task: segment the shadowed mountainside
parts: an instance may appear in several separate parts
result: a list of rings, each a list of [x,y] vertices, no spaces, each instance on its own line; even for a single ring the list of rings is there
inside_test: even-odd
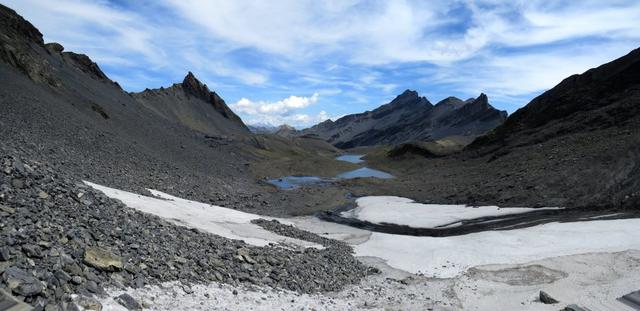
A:
[[[524,107],[516,111],[501,125],[486,135],[479,137],[467,149],[485,153],[500,149],[503,153],[505,149],[538,143],[556,137],[573,133],[625,126],[637,118],[640,111],[640,49],[635,49],[625,56],[611,62],[589,70],[582,74],[573,75],[565,79],[555,87],[537,97]]]
[[[450,136],[460,136],[475,137],[488,131],[501,124],[506,117],[506,112],[497,110],[490,105],[486,95],[482,94],[477,98],[464,101],[454,97],[446,98],[433,106],[425,97],[420,97],[416,91],[406,90],[389,103],[367,112],[345,116],[335,121],[328,120],[302,131],[306,135],[316,135],[340,148],[351,148],[359,146],[367,146],[379,144],[398,144],[413,141],[424,141],[435,140]]]

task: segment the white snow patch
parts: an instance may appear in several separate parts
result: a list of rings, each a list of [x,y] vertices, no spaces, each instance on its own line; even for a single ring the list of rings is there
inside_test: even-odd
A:
[[[353,218],[378,224],[383,223],[405,225],[416,228],[450,227],[459,225],[460,221],[490,216],[499,216],[524,213],[538,210],[551,209],[558,209],[556,208],[502,208],[495,206],[483,206],[475,207],[464,205],[449,205],[427,204],[417,203],[410,199],[406,198],[391,196],[370,196],[356,199],[357,207],[341,213],[342,217]]]
[[[307,247],[324,248],[319,244],[292,238],[281,236],[266,230],[255,224],[251,223],[252,220],[260,218],[270,220],[275,218],[262,216],[213,205],[182,199],[156,190],[148,189],[155,197],[150,197],[107,187],[85,181],[86,184],[102,192],[109,197],[120,200],[129,207],[164,218],[178,225],[195,228],[231,239],[242,240],[247,243],[257,246],[265,246],[272,243],[300,247]],[[291,224],[291,222],[283,219],[277,219],[280,223]]]
[[[604,220],[564,223],[552,223],[526,228],[502,231],[489,231],[449,237],[420,237],[386,234],[374,232],[366,242],[354,246],[357,255],[378,257],[386,260],[390,266],[413,273],[422,273],[428,276],[449,278],[457,276],[471,267],[489,264],[515,264],[552,257],[595,252],[614,252],[640,248],[640,219],[623,219],[619,220]]]

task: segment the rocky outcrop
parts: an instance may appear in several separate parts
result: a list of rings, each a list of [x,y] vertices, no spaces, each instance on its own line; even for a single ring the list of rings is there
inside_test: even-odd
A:
[[[0,4],[0,60],[10,66],[15,68],[25,74],[32,80],[38,82],[43,82],[55,87],[60,85],[59,80],[54,77],[54,69],[50,62],[39,57],[39,49],[44,48],[44,43],[42,35],[32,24],[25,20],[14,11]]]
[[[476,99],[463,100],[453,97],[449,97],[433,105],[424,97],[419,96],[416,91],[406,90],[389,103],[374,110],[359,114],[349,115],[335,121],[327,120],[301,132],[307,135],[315,135],[341,148],[381,144],[399,144],[411,141],[431,141],[450,136],[456,136],[475,137],[494,128],[506,119],[506,112],[497,110],[490,105],[486,95],[482,94]]]
[[[90,59],[87,55],[74,53],[75,52],[62,52],[62,55],[67,62],[72,64],[78,69],[88,74],[93,78],[100,80],[110,81],[108,77],[104,74],[97,64]],[[53,47],[60,48],[61,47]]]
[[[549,294],[544,291],[541,290],[539,293],[539,299],[542,303],[547,304],[556,304],[560,302],[549,295]]]
[[[31,80],[58,88],[63,84],[58,74],[63,63],[69,64],[96,79],[113,83],[88,56],[71,52],[64,52],[64,47],[58,43],[44,43],[42,34],[32,24],[25,20],[13,10],[0,4],[0,60],[27,75]]]

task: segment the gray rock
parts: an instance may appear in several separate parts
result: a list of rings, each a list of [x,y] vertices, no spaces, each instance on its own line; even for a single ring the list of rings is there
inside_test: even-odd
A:
[[[3,280],[7,285],[10,290],[15,294],[27,297],[34,296],[39,294],[44,290],[42,283],[37,279],[26,272],[16,267],[8,267],[3,274]]]
[[[559,302],[559,301],[550,296],[549,294],[541,290],[539,294],[539,298],[542,303],[547,304],[555,304]]]
[[[11,259],[11,255],[10,250],[8,247],[1,247],[0,250],[0,261],[8,261]]]
[[[14,297],[9,293],[5,292],[4,290],[0,289],[0,309],[4,311],[28,311],[33,309],[32,307],[22,302]]]
[[[101,311],[103,308],[102,304],[96,299],[92,297],[83,296],[79,296],[74,299],[75,303],[84,310],[99,311]]]
[[[12,188],[13,187],[19,189],[20,189],[24,187],[24,180],[19,178],[16,178],[11,181]]]
[[[64,47],[60,44],[55,42],[53,42],[45,44],[45,48],[50,52],[59,54],[63,52],[64,51]]]
[[[100,270],[107,271],[120,271],[124,268],[122,258],[116,255],[105,249],[94,247],[89,247],[85,249],[83,257],[83,262],[88,265]]]
[[[79,285],[83,283],[84,281],[84,279],[82,277],[78,276],[73,276],[71,280],[72,283],[76,285]]]
[[[69,282],[72,278],[68,273],[62,270],[58,270],[54,272],[54,276],[58,279],[58,281],[62,284]]]
[[[43,254],[41,248],[36,245],[28,244],[22,246],[22,250],[25,255],[32,258],[42,258]]]
[[[15,209],[2,204],[0,204],[0,211],[4,212],[8,214],[13,214],[17,211]]]
[[[126,293],[123,294],[114,298],[115,301],[129,310],[141,310],[143,309],[141,304],[133,298],[133,297]]]
[[[99,286],[95,281],[89,281],[86,283],[86,287],[88,291],[92,293],[101,295],[105,293],[104,289]]]
[[[567,306],[562,310],[565,311],[588,311],[588,310],[578,306],[574,304],[572,304]]]

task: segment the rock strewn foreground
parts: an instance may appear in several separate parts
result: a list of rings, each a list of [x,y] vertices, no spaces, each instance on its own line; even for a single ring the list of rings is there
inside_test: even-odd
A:
[[[91,304],[97,302],[88,297],[104,294],[107,287],[137,287],[169,281],[182,281],[185,285],[215,281],[236,285],[242,283],[271,286],[302,292],[311,292],[341,289],[344,285],[356,282],[366,275],[366,268],[351,256],[351,248],[340,246],[296,251],[274,246],[262,248],[252,247],[241,241],[230,240],[210,234],[173,225],[157,217],[141,213],[105,196],[43,163],[33,162],[14,156],[19,153],[16,149],[0,146],[0,240],[0,288],[37,307],[55,310],[70,308],[72,294],[79,294],[81,298],[74,299],[77,304]]]

